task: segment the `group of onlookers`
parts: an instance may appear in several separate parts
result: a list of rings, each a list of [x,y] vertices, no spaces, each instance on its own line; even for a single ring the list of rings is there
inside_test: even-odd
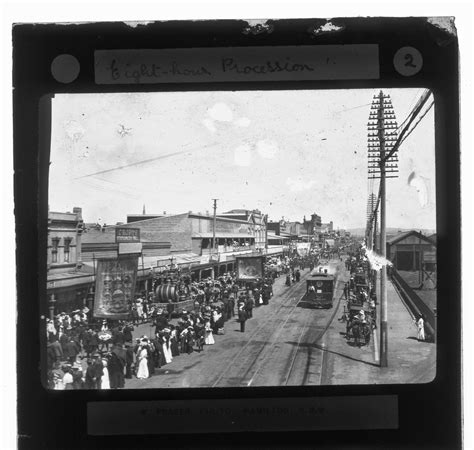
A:
[[[189,354],[195,351],[202,351],[205,345],[214,345],[216,335],[224,334],[224,324],[237,315],[243,331],[247,319],[252,317],[252,309],[268,302],[273,293],[273,276],[267,276],[263,279],[248,283],[238,283],[232,273],[214,280],[208,280],[198,285],[201,296],[195,298],[193,310],[180,313],[178,317],[167,309],[159,309],[144,295],[139,295],[131,310],[130,320],[126,321],[99,320],[92,317],[91,312],[86,308],[68,314],[64,313],[58,314],[54,319],[46,321],[47,348],[46,358],[48,387],[55,389],[107,389],[124,388],[126,379],[135,376],[140,379],[155,375],[157,369],[171,363],[173,359],[181,354]],[[143,323],[152,323],[155,328],[155,335],[134,340],[133,331]]]

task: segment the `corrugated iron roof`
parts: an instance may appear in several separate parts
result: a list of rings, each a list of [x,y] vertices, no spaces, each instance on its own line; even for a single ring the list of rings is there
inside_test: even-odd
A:
[[[412,235],[413,235],[433,245],[437,244],[434,242],[428,237],[415,230],[409,230],[411,231],[402,232],[387,239],[386,243],[390,245],[393,245],[403,240]]]

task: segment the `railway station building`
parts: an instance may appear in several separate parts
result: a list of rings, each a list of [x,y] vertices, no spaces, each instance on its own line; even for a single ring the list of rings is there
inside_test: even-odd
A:
[[[393,267],[399,271],[409,271],[430,270],[431,272],[436,270],[436,243],[427,236],[418,231],[413,230],[402,232],[388,238],[387,241],[387,251],[388,259],[393,263]]]

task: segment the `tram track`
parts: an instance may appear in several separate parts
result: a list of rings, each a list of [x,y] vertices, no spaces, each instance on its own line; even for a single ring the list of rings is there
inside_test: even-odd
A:
[[[301,350],[301,342],[308,329],[307,330],[308,324],[307,323],[309,319],[307,319],[291,358],[291,362],[288,370],[281,384],[287,386],[293,374],[297,357]],[[333,311],[323,327],[318,332],[315,338],[310,340],[316,345],[323,337],[331,325],[339,309],[340,304],[344,294],[342,293],[339,297],[336,304],[333,307]],[[301,385],[305,385],[309,377],[309,371],[311,366],[312,352],[310,347],[306,347],[306,361],[305,368]],[[344,281],[338,280],[338,284]],[[325,350],[322,350],[323,353]]]
[[[279,306],[274,312],[267,316],[265,320],[260,324],[250,336],[246,343],[242,347],[237,354],[233,357],[234,361],[238,361],[247,349],[256,342],[260,342],[254,338],[270,323],[277,317],[279,316],[281,311],[286,308],[292,308],[285,321],[285,324],[299,302],[300,298],[296,295],[296,304],[294,294],[303,284],[298,284],[293,284],[289,289],[284,292],[285,298]],[[235,366],[231,364],[219,374],[215,381],[212,383],[212,387],[217,387],[218,385]],[[260,355],[266,345],[266,340],[263,338],[264,345],[250,363],[250,368]],[[302,282],[310,273],[306,273],[301,279]],[[275,326],[273,326],[270,331],[270,336],[274,332]],[[248,364],[240,364],[241,368],[243,365],[248,366]],[[233,376],[232,378],[237,378]]]
[[[252,386],[271,356],[278,352],[283,342],[279,339],[284,331],[292,331],[285,328],[297,309],[301,299],[301,295],[294,296],[295,292],[304,284],[300,284],[291,286],[284,294],[287,298],[283,300],[281,305],[259,325],[239,351],[233,358],[234,361],[240,361],[238,365],[231,364],[220,373],[211,386],[216,387],[221,384],[235,386]],[[289,368],[278,385],[288,385],[293,373],[296,361],[301,349],[301,344],[308,331],[311,314],[307,314],[297,338],[296,348],[292,352],[288,359],[290,363]],[[315,339],[310,340],[317,343],[324,335],[332,323],[340,305],[343,295],[341,293],[330,316],[318,333]],[[311,350],[308,346],[308,358],[302,384],[306,383],[311,364]],[[336,290],[341,290],[340,283],[345,283],[339,276],[336,285]],[[281,320],[275,321],[275,318],[280,317],[285,309],[290,309]],[[256,352],[248,352],[249,348],[259,346]],[[305,280],[309,274],[309,272],[303,276],[301,281]],[[265,335],[258,338],[263,330]],[[271,323],[271,330],[267,329]]]
[[[283,325],[279,330],[276,337],[273,338],[269,346],[265,345],[261,350],[255,359],[255,363],[259,358],[264,349],[265,351],[264,357],[261,359],[252,376],[248,382],[242,384],[249,386],[254,382],[260,371],[264,366],[270,355],[274,353],[276,348],[281,342],[277,339],[283,331],[284,327],[289,320],[291,316],[297,308],[299,302],[298,302],[289,313]],[[307,314],[299,335],[296,347],[289,359],[291,361],[290,366],[282,380],[278,385],[288,385],[295,363],[301,343],[308,330],[308,323],[312,315]],[[314,343],[320,340],[331,324],[338,310],[343,294],[341,294],[328,321],[322,330],[318,335]],[[307,378],[306,374],[309,372],[310,360],[308,356],[303,384]],[[336,291],[340,289],[339,284],[345,282],[339,279],[336,281]],[[253,365],[251,365],[246,372],[245,377],[253,369]]]

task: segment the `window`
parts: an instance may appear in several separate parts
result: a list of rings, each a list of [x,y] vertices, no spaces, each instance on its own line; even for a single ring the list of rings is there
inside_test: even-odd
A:
[[[57,263],[58,261],[58,249],[60,238],[52,238],[52,263]]]
[[[64,262],[69,262],[70,260],[70,246],[72,239],[73,238],[65,238],[64,241]]]

